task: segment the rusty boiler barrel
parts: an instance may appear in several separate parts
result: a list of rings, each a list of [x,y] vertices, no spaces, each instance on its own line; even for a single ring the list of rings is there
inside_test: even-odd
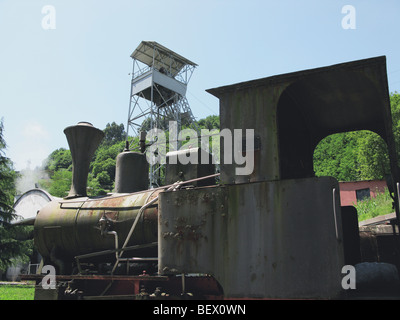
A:
[[[118,194],[101,198],[77,198],[70,200],[53,201],[40,210],[37,216],[34,227],[34,239],[36,247],[44,259],[51,260],[57,259],[65,262],[73,260],[75,256],[104,250],[115,249],[115,239],[113,235],[101,233],[99,221],[103,217],[112,222],[109,230],[117,232],[119,244],[118,248],[122,247],[133,224],[137,215],[142,207],[156,197],[161,190],[146,190],[146,191],[122,195]],[[131,246],[151,243],[157,241],[157,222],[158,208],[156,201],[144,209],[127,246]],[[155,256],[157,251],[153,248],[135,252],[136,256]]]

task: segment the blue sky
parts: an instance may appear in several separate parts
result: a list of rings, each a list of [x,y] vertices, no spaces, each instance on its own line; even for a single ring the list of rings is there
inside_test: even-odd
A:
[[[198,64],[189,83],[187,97],[195,117],[199,119],[219,112],[218,100],[204,91],[211,88],[264,77],[383,55],[387,56],[389,91],[400,91],[400,48],[399,33],[400,1],[350,0],[298,1],[241,0],[146,0],[141,1],[131,0],[98,1],[90,0],[0,0],[0,117],[4,119],[5,138],[8,145],[6,152],[18,170],[39,165],[54,150],[61,147],[68,148],[63,129],[80,121],[88,121],[102,130],[113,121],[126,125],[129,103],[131,61],[130,55],[142,40],[155,41]],[[342,29],[342,8],[347,4],[355,8],[356,29]],[[55,8],[55,29],[46,30],[41,27],[46,14],[41,11],[46,4]]]

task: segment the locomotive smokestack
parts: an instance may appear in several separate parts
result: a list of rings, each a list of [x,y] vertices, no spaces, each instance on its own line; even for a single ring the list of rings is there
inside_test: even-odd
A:
[[[70,149],[72,158],[73,172],[72,183],[70,191],[66,198],[82,197],[87,196],[86,190],[87,184],[87,179],[89,171],[89,166],[95,151],[100,143],[104,136],[104,132],[101,130],[94,127],[91,123],[85,122],[80,122],[76,125],[67,127],[64,130]]]

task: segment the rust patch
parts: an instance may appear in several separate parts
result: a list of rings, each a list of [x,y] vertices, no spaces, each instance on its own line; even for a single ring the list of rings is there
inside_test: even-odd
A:
[[[104,214],[105,217],[111,220],[116,221],[118,220],[119,212],[120,211],[105,211]]]

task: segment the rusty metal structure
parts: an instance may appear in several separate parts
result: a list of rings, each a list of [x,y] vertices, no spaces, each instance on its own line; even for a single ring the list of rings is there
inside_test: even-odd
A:
[[[131,55],[133,63],[132,70],[131,88],[127,127],[127,138],[130,128],[132,131],[132,136],[140,136],[141,132],[154,129],[169,130],[169,121],[176,121],[179,130],[182,123],[192,125],[196,130],[195,120],[186,96],[187,88],[188,84],[197,64],[158,43],[154,41],[142,41]],[[160,172],[164,166],[161,164],[153,164],[149,166],[149,180],[150,186],[160,186]],[[149,128],[145,129],[142,124],[146,122]],[[138,146],[131,145],[131,149],[135,150]],[[153,144],[158,143],[155,141],[149,141]]]
[[[397,227],[399,220],[399,174],[391,120],[385,56],[255,80],[207,90],[219,99],[221,129],[254,129],[254,148],[244,147],[242,153],[254,153],[254,170],[248,175],[235,175],[238,164],[224,162],[225,153],[221,154],[220,184],[214,184],[210,167],[202,168],[188,164],[184,170],[173,166],[168,176],[169,185],[144,190],[142,167],[134,164],[144,162],[139,152],[120,165],[121,178],[138,184],[122,184],[118,192],[100,198],[89,198],[84,193],[85,179],[75,179],[68,198],[52,201],[38,213],[34,226],[35,242],[45,264],[51,264],[57,268],[57,287],[52,290],[41,287],[43,275],[31,276],[37,280],[36,299],[51,299],[152,299],[199,298],[218,299],[241,298],[287,298],[336,299],[346,295],[341,284],[343,266],[360,262],[357,214],[354,210],[340,206],[339,183],[332,177],[315,177],[313,170],[313,152],[319,141],[330,134],[358,130],[370,130],[380,135],[388,145]],[[79,124],[66,131],[85,130],[86,136],[79,135],[79,140],[68,139],[78,160],[74,162],[74,169],[87,175],[89,151],[94,149],[101,135],[98,130],[87,124]]]

